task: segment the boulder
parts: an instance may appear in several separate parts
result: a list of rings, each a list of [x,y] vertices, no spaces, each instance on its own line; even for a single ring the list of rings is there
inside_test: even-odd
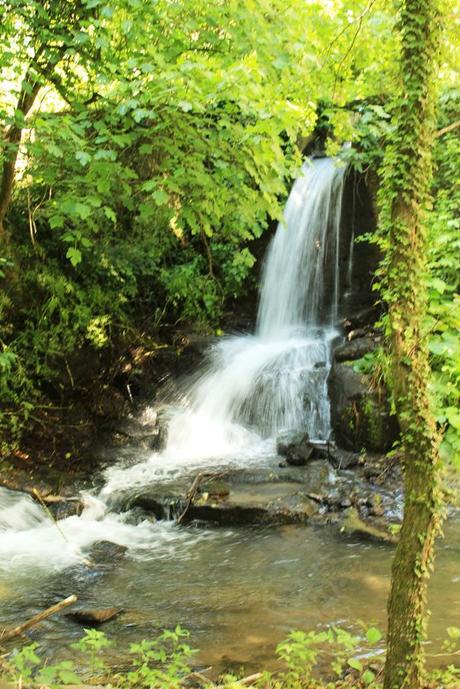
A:
[[[375,385],[369,376],[356,372],[350,365],[334,362],[331,371],[328,382],[329,395],[331,403],[331,421],[336,443],[347,450],[355,452],[366,450],[373,452],[388,452],[398,437],[398,427],[395,417],[391,415],[386,390],[381,386]]]
[[[356,338],[344,343],[335,349],[334,354],[334,359],[338,362],[351,361],[359,359],[365,355],[375,350],[378,344],[377,340],[370,336],[366,335],[366,336]]]
[[[277,439],[277,453],[285,457],[288,464],[295,466],[304,466],[311,458],[312,460],[315,447],[310,441],[307,433],[295,431],[286,431],[279,435]]]
[[[98,626],[115,618],[123,609],[112,607],[108,608],[97,609],[87,608],[82,608],[71,611],[73,612],[66,613],[66,616],[83,625],[90,626]]]
[[[122,559],[128,549],[126,546],[108,541],[99,541],[94,543],[90,551],[89,556],[91,562],[96,564],[108,562],[111,562]]]
[[[348,451],[338,447],[331,443],[328,450],[328,458],[331,463],[336,469],[343,470],[349,469],[357,466],[362,463],[362,457],[359,453]]]
[[[194,501],[190,508],[188,516],[190,520],[210,521],[224,526],[243,525],[276,525],[293,523],[306,522],[318,512],[318,505],[305,494],[300,484],[269,482],[254,484],[242,484],[233,486],[229,495],[219,499],[214,499],[206,494]]]

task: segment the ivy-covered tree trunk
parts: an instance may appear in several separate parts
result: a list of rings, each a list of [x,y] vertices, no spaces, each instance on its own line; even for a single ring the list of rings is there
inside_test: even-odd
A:
[[[434,103],[433,84],[437,62],[437,47],[440,37],[440,13],[436,0],[402,0],[400,7],[399,30],[401,45],[401,92],[396,107],[393,139],[387,153],[380,198],[382,239],[386,257],[383,272],[384,297],[388,305],[392,388],[398,418],[402,432],[405,491],[404,519],[393,565],[391,591],[388,606],[388,634],[384,689],[417,689],[421,687],[424,664],[423,649],[427,617],[426,597],[428,581],[433,562],[434,540],[440,529],[440,489],[438,479],[438,459],[439,435],[430,405],[429,382],[430,374],[426,336],[422,330],[426,308],[426,271],[427,237],[424,221],[424,214],[428,205],[431,176],[431,152],[434,124]]]

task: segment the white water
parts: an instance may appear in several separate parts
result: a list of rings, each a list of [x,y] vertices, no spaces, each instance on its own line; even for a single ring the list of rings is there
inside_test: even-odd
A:
[[[209,353],[207,363],[184,389],[169,413],[168,440],[164,450],[131,467],[114,467],[107,471],[105,486],[97,497],[86,496],[87,506],[81,517],[71,517],[60,521],[58,527],[29,499],[4,491],[0,492],[0,569],[17,570],[25,566],[56,569],[84,560],[85,549],[98,540],[109,540],[144,552],[153,549],[160,556],[162,546],[170,543],[172,528],[146,522],[136,526],[126,523],[126,516],[111,513],[107,506],[113,493],[134,486],[167,480],[201,466],[245,466],[262,463],[275,454],[276,435],[284,429],[306,430],[311,439],[326,440],[330,432],[330,412],[327,391],[327,379],[331,362],[331,345],[337,334],[335,327],[338,316],[339,294],[339,244],[343,171],[329,158],[305,163],[291,191],[285,210],[285,222],[279,226],[270,246],[263,276],[260,303],[255,334],[223,338]]]

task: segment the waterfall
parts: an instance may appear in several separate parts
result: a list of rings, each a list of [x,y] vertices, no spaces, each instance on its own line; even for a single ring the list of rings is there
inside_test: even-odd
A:
[[[344,169],[337,167],[333,160],[326,158],[304,163],[302,173],[293,186],[284,211],[284,220],[279,226],[270,246],[262,283],[260,303],[257,322],[257,333],[261,338],[280,339],[311,331],[318,326],[326,324],[335,325],[338,315],[339,283],[339,241]],[[327,278],[332,279],[331,295],[327,294]]]
[[[305,162],[289,196],[284,216],[270,245],[263,275],[255,335],[223,338],[211,351],[206,366],[199,371],[199,376],[181,393],[181,407],[172,413],[169,424],[169,439],[164,455],[174,461],[178,458],[219,457],[248,445],[254,437],[272,437],[282,430],[291,429],[306,430],[311,439],[327,440],[330,433],[330,413],[327,389],[327,379],[331,362],[331,343],[337,335],[335,328],[338,316],[339,290],[339,240],[344,171],[331,158]]]
[[[280,431],[290,429],[306,431],[312,440],[327,440],[330,433],[330,412],[327,387],[332,345],[338,334],[336,329],[339,312],[339,254],[341,209],[344,172],[331,158],[305,162],[289,196],[284,216],[269,247],[262,278],[261,292],[255,333],[221,338],[209,351],[206,362],[183,386],[180,394],[169,407],[167,445],[161,452],[155,452],[146,460],[127,467],[122,465],[112,467],[105,472],[105,484],[98,495],[85,496],[86,507],[81,517],[73,516],[59,522],[59,528],[28,498],[0,491],[0,570],[26,562],[31,566],[58,569],[84,560],[83,551],[93,542],[105,538],[146,552],[154,540],[157,553],[162,542],[167,549],[172,537],[168,528],[147,522],[134,526],[122,515],[112,512],[112,496],[130,487],[166,481],[204,467],[259,465],[265,457],[276,461],[275,440]]]

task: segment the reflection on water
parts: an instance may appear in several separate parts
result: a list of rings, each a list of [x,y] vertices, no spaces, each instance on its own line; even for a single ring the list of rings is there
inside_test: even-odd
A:
[[[273,662],[274,646],[293,628],[311,629],[333,623],[347,626],[360,619],[384,626],[392,548],[344,540],[329,528],[287,526],[278,528],[203,529],[194,526],[184,530],[164,521],[155,526],[163,535],[162,542],[176,544],[167,555],[163,549],[156,554],[154,543],[150,553],[126,557],[120,561],[90,570],[82,567],[42,580],[24,579],[15,591],[6,592],[6,584],[1,584],[2,622],[10,624],[27,617],[59,597],[76,592],[85,607],[115,606],[125,608],[118,620],[105,625],[105,631],[122,642],[155,635],[159,630],[179,623],[191,631],[193,644],[201,649],[200,660],[217,668],[245,665],[248,669]],[[448,625],[457,625],[460,618],[460,539],[458,518],[446,527],[446,540],[439,544],[436,572],[431,585],[430,603],[433,613],[430,631],[430,638],[438,648]],[[81,633],[81,627],[62,615],[43,624],[32,635],[54,654]]]

